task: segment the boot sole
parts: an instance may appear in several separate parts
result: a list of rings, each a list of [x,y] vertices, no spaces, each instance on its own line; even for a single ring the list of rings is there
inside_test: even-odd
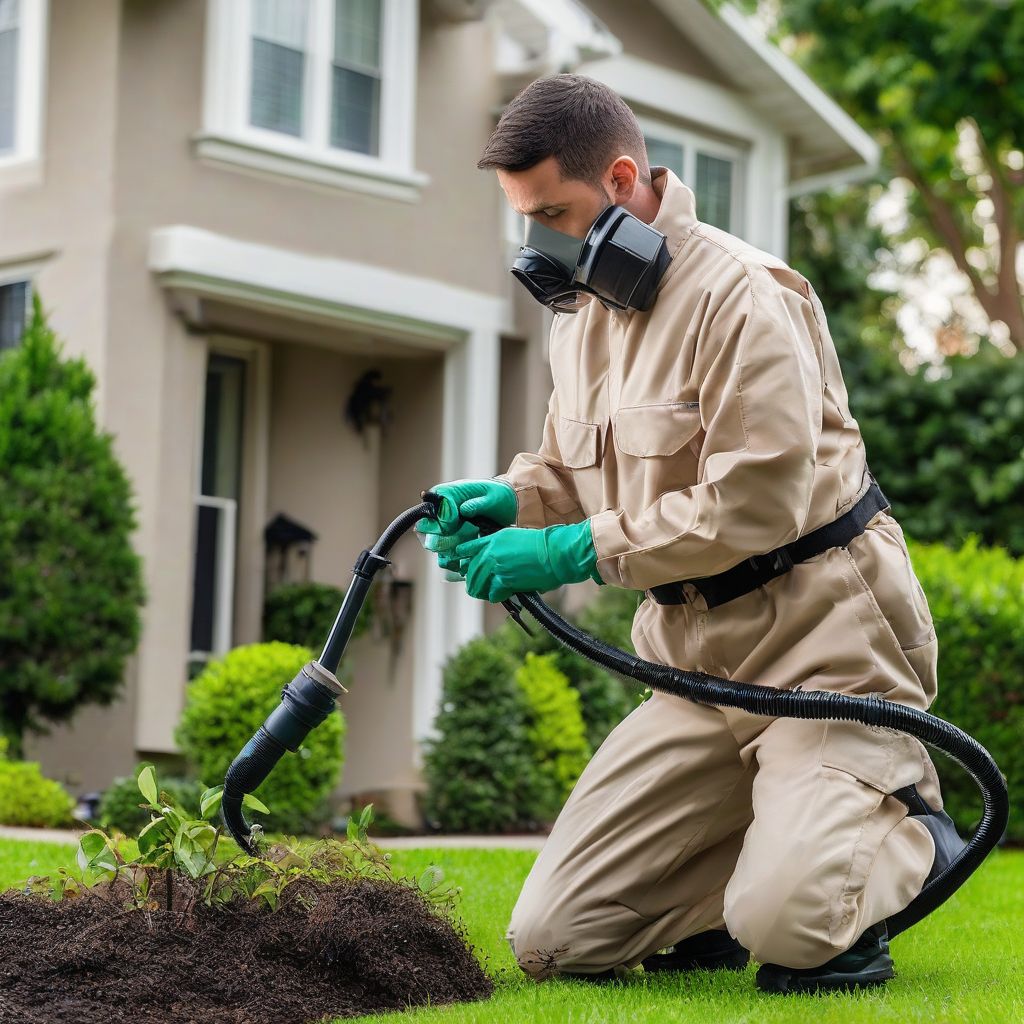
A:
[[[651,958],[643,962],[645,973],[682,972],[698,970],[724,970],[743,971],[747,966],[750,959],[749,951],[742,949],[725,955],[720,954],[703,956],[692,956],[685,959],[673,960],[673,953],[658,954],[659,960]],[[665,962],[659,962],[661,957]],[[653,965],[648,965],[654,959]]]
[[[776,994],[811,994],[830,991],[851,991],[862,988],[877,987],[896,976],[891,959],[888,963],[876,963],[854,974],[833,972],[818,976],[804,974],[774,965],[762,965],[755,978],[755,986],[762,992]]]

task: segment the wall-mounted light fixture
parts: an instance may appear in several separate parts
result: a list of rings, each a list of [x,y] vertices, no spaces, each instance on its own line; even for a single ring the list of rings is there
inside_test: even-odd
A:
[[[278,514],[264,529],[266,552],[265,592],[269,593],[282,584],[308,582],[310,578],[311,548],[317,537],[308,527],[282,514]]]

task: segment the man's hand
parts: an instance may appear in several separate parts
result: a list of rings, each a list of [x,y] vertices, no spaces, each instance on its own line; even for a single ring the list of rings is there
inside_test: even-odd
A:
[[[577,524],[552,526],[541,529],[507,528],[487,536],[468,540],[458,545],[448,558],[464,562],[467,591],[473,597],[498,603],[518,592],[545,592],[566,583],[580,582],[589,578],[600,584],[605,583],[596,570],[597,555],[593,545],[589,520]]]
[[[461,479],[436,485],[430,489],[442,497],[436,520],[425,517],[417,521],[415,528],[418,533],[449,535],[455,534],[467,519],[481,515],[493,520],[502,526],[508,526],[515,522],[518,512],[518,501],[515,490],[508,483],[491,479]]]

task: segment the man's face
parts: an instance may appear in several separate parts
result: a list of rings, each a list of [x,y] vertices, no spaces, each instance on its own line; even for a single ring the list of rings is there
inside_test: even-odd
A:
[[[604,189],[593,183],[562,178],[557,158],[552,156],[526,170],[513,172],[497,169],[497,177],[510,205],[515,212],[531,217],[545,226],[582,240],[594,221],[604,208],[616,201]]]

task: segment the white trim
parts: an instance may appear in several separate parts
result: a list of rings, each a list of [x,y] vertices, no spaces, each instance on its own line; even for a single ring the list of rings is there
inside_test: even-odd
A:
[[[407,172],[399,168],[392,168],[359,154],[335,151],[330,160],[314,158],[303,152],[286,152],[287,144],[276,149],[254,142],[252,138],[234,137],[224,134],[198,133],[192,136],[195,154],[207,163],[252,171],[278,179],[300,180],[319,185],[410,202],[418,201],[421,189],[431,181],[428,175],[418,172]]]
[[[746,213],[749,207],[745,200],[745,188],[747,177],[747,162],[750,150],[750,146],[725,143],[702,133],[681,128],[664,121],[638,115],[638,120],[645,137],[678,144],[683,148],[683,169],[682,180],[696,193],[696,161],[697,153],[731,161],[732,165],[729,220],[730,224],[728,231],[732,234],[746,238],[749,229]]]
[[[878,174],[878,167],[870,164],[861,164],[853,167],[805,177],[789,183],[786,192],[787,197],[791,199],[810,193],[814,193],[871,179]]]
[[[193,136],[196,155],[202,160],[321,185],[414,202],[430,179],[413,167],[418,26],[418,0],[382,0],[382,55],[378,157],[329,146],[330,72],[333,37],[332,0],[311,0],[307,40],[307,69],[302,138],[249,125],[250,67],[250,0],[207,0],[207,42],[204,66],[203,128]]]
[[[836,131],[865,164],[877,166],[881,150],[877,142],[794,62],[755,30],[749,18],[727,1],[719,9],[719,17],[754,53],[765,64],[824,122]]]
[[[15,90],[16,98],[14,148],[0,153],[0,185],[33,184],[42,181],[42,160],[41,145],[45,123],[45,89],[47,62],[47,33],[49,0],[23,0],[19,7],[18,40],[18,69]]]
[[[191,226],[179,225],[156,228],[150,235],[148,268],[158,275],[162,286],[233,299],[251,306],[293,313],[313,314],[334,323],[394,331],[411,342],[419,338],[457,342],[466,333],[479,329],[510,330],[511,318],[508,300],[427,278],[337,258],[321,257],[223,236]]]
[[[20,261],[4,264],[0,263],[0,285],[24,281],[34,282],[35,278],[56,253],[52,251],[42,255],[34,256]]]

